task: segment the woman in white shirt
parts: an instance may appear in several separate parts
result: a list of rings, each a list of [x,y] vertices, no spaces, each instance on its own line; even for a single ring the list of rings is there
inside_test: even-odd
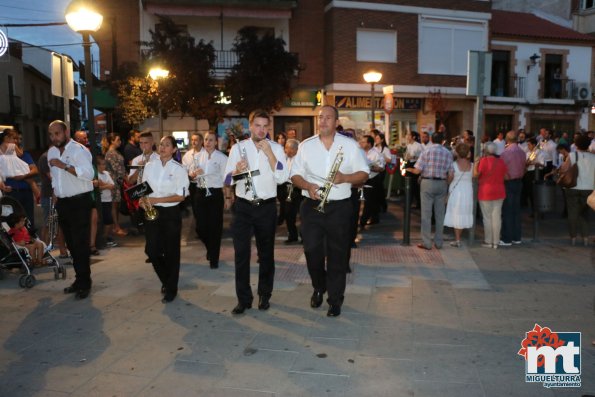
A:
[[[194,172],[196,176],[197,184],[193,205],[196,209],[196,228],[199,238],[204,244],[207,251],[207,259],[212,269],[218,268],[222,233],[224,201],[223,190],[224,173],[227,162],[227,156],[221,152],[217,150],[217,134],[213,131],[208,131],[204,137],[204,149],[196,155]]]
[[[577,164],[578,169],[577,184],[572,188],[564,189],[566,195],[569,227],[569,232],[571,239],[571,244],[575,245],[578,232],[580,231],[585,246],[589,245],[588,226],[588,217],[589,209],[587,205],[587,198],[595,188],[595,154],[588,152],[590,141],[586,135],[578,135],[574,138],[577,149],[576,153],[569,154],[570,164]]]
[[[153,191],[139,202],[146,211],[154,206],[158,213],[158,218],[145,222],[145,231],[146,243],[145,250],[162,284],[161,291],[164,295],[162,302],[167,303],[173,301],[177,295],[180,263],[180,247],[182,218],[179,204],[183,201],[188,194],[189,181],[186,171],[181,164],[172,158],[178,149],[175,140],[172,136],[164,136],[159,145],[159,160],[148,162],[145,166],[141,182],[147,182]]]

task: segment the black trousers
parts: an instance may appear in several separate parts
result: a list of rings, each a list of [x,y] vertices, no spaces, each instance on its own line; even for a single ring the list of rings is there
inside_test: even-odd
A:
[[[197,231],[199,238],[205,246],[207,250],[207,254],[210,264],[218,264],[219,260],[223,225],[223,217],[224,201],[222,188],[210,188],[211,195],[206,196],[206,189],[198,188],[195,193],[195,203],[193,203],[193,208],[196,207],[196,219]]]
[[[288,240],[294,240],[298,238],[298,230],[296,224],[297,217],[302,199],[301,189],[294,188],[292,193],[290,202],[285,202],[284,208],[285,212],[285,220],[288,231]]]
[[[189,197],[191,205],[192,212],[195,220],[199,219],[198,218],[197,201],[197,192],[198,188],[196,183],[190,183],[189,186]],[[199,235],[198,228],[198,222],[196,222],[195,229],[195,230],[198,236]]]
[[[351,188],[351,195],[350,199],[352,204],[352,211],[350,215],[350,243],[354,243],[356,239],[357,235],[358,223],[360,212],[360,191],[356,188]]]
[[[325,213],[318,212],[315,208],[319,202],[308,198],[302,201],[300,212],[302,223],[302,230],[304,250],[308,269],[314,290],[322,292],[328,292],[328,304],[341,306],[344,299],[344,293],[346,285],[346,275],[349,261],[350,245],[350,222],[352,210],[351,199],[347,199],[328,203],[325,208]]]
[[[364,188],[364,199],[365,197],[363,212],[360,221],[360,225],[364,226],[368,220],[372,220],[374,222],[378,222],[379,215],[380,209],[380,197],[382,194],[381,175],[379,174],[372,178],[367,181],[366,184],[372,187]]]
[[[253,205],[237,197],[233,207],[233,217],[231,226],[235,255],[235,272],[236,294],[239,302],[250,305],[254,299],[250,285],[250,270],[251,240],[253,234],[255,238],[259,261],[258,295],[270,297],[273,289],[275,268],[274,263],[274,247],[277,212],[275,201],[269,201],[258,206]]]
[[[277,185],[277,199],[279,203],[278,225],[280,225],[286,220],[285,215],[286,217],[286,212],[288,192],[288,187],[289,183],[285,183]]]
[[[181,230],[182,218],[179,204],[171,207],[155,206],[159,214],[157,219],[151,221],[145,220],[145,236],[146,240],[145,251],[163,287],[165,287],[166,294],[176,295],[178,290],[178,285],[180,266],[180,252]]]
[[[94,204],[90,192],[66,198],[59,198],[57,202],[56,207],[58,214],[59,224],[63,232],[66,244],[70,252],[73,259],[73,265],[75,272],[75,279],[73,286],[82,289],[90,289],[92,283],[91,279],[90,260],[90,228],[91,210]]]
[[[378,176],[379,180],[379,190],[378,199],[379,207],[382,212],[386,212],[387,210],[387,202],[386,198],[387,194],[385,186],[385,181],[387,172],[385,171],[381,171]]]

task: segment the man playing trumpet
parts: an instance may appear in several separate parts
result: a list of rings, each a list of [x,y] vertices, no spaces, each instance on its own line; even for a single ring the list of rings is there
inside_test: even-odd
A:
[[[350,200],[352,185],[362,185],[368,178],[369,168],[361,150],[355,141],[335,133],[339,121],[337,109],[331,106],[323,106],[319,113],[318,124],[319,134],[307,139],[300,144],[298,152],[292,163],[291,178],[294,188],[302,189],[303,200],[300,211],[304,250],[308,268],[314,290],[310,303],[311,308],[319,308],[323,301],[324,292],[328,292],[329,309],[326,316],[334,317],[340,315],[345,292],[350,246],[350,223],[352,208]],[[326,198],[326,203],[317,211],[321,206],[320,185],[331,185]],[[328,180],[331,174],[334,180]]]

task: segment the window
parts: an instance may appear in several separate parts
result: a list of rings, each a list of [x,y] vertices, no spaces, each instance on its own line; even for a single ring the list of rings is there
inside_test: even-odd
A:
[[[357,31],[357,61],[384,62],[397,63],[397,31],[383,30],[359,29]]]
[[[419,42],[418,69],[421,74],[436,74],[466,76],[467,71],[467,54],[469,50],[485,51],[487,47],[487,23],[483,21],[455,20],[421,16],[419,26]]]
[[[585,9],[594,9],[595,7],[595,0],[583,0],[582,3],[582,8]]]
[[[491,90],[491,96],[508,97],[510,89],[510,78],[509,74],[510,58],[510,51],[493,50],[492,53],[492,67]]]
[[[567,86],[569,81],[569,80],[563,78],[563,56],[558,54],[545,54],[544,83],[544,98],[567,98],[570,93]]]

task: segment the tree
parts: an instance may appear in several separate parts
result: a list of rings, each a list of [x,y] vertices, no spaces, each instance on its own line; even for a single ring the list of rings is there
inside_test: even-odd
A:
[[[257,108],[269,111],[274,110],[279,110],[283,105],[284,100],[290,97],[292,80],[299,69],[299,64],[297,56],[285,50],[283,38],[275,38],[270,32],[260,37],[254,27],[246,27],[239,31],[234,43],[233,50],[237,53],[238,61],[225,81],[225,92],[231,99],[231,107],[244,115]]]
[[[207,119],[210,123],[214,123],[223,115],[224,109],[215,102],[219,92],[216,86],[212,73],[215,58],[215,50],[211,43],[206,43],[201,39],[198,43],[182,28],[169,18],[165,17],[159,17],[159,28],[154,31],[150,30],[151,41],[140,43],[147,48],[145,62],[147,69],[156,64],[169,71],[169,77],[158,82],[159,86],[157,91],[164,114],[178,111],[184,115],[191,115],[199,119]]]

